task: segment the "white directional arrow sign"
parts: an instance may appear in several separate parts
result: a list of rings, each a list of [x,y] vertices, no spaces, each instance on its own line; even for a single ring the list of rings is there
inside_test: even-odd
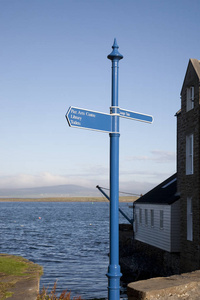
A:
[[[114,115],[110,114],[102,113],[90,110],[74,107],[70,106],[66,115],[66,116],[69,126],[72,127],[87,129],[105,132],[112,132],[112,124],[111,120]],[[152,123],[154,118],[150,115],[143,114],[123,109],[118,108],[118,110],[117,114],[121,117],[143,122]]]
[[[131,111],[123,109],[120,108],[120,116],[122,117],[131,119],[144,122],[151,123],[153,122],[153,117],[150,115],[143,114],[136,112]]]
[[[112,118],[110,114],[107,114],[93,111],[74,107],[70,107],[66,115],[67,120],[69,124],[69,126],[73,127],[82,128],[99,131],[107,132],[111,132],[111,126],[112,126],[111,122],[111,118]]]

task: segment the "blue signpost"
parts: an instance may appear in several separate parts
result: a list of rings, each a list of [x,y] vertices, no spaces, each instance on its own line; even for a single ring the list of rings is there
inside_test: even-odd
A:
[[[69,124],[69,126],[74,127],[82,128],[106,132],[111,132],[112,130],[111,125],[112,127],[111,120],[111,115],[109,114],[101,113],[89,110],[82,109],[73,107],[70,107],[66,115],[67,120]]]
[[[144,122],[151,123],[153,122],[153,117],[149,115],[139,113],[119,108],[118,103],[118,67],[119,61],[124,57],[119,53],[116,38],[112,47],[113,51],[107,56],[112,62],[112,94],[110,114],[102,113],[84,109],[73,107],[69,108],[66,116],[69,126],[78,128],[82,128],[106,132],[109,132],[110,136],[110,259],[107,276],[108,278],[108,300],[119,300],[120,296],[120,279],[121,275],[119,263],[119,214],[118,216],[119,208],[119,139],[120,135],[119,130],[119,117],[122,117]]]
[[[119,299],[120,295],[120,279],[121,275],[119,263],[119,204],[119,136],[120,138],[119,129],[119,118],[118,95],[118,68],[119,60],[124,57],[118,52],[118,48],[119,48],[115,39],[112,47],[113,51],[108,55],[108,59],[112,60],[112,85],[111,108],[111,115],[114,115],[113,122],[113,131],[110,135],[110,262],[107,275],[108,279],[108,299],[111,300]]]
[[[153,121],[153,117],[152,116],[139,113],[127,110],[121,109],[120,107],[119,113],[121,117],[128,118],[134,120],[150,123],[154,122]]]

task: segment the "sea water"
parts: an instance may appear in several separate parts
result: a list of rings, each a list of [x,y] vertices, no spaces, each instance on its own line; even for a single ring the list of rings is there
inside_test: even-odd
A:
[[[57,290],[58,294],[65,290],[71,291],[72,296],[80,296],[84,299],[101,298],[107,297],[107,289],[108,281],[106,275],[109,262],[109,203],[103,202],[0,202],[0,252],[9,254],[22,256],[44,267],[44,274],[41,278],[40,283],[40,287],[49,287],[49,292],[57,280]],[[120,208],[131,217],[132,211],[127,203],[120,203]],[[120,215],[119,223],[127,223],[126,219]]]

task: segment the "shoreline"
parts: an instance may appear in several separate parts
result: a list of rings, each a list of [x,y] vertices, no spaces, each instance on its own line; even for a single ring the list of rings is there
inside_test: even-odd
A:
[[[0,202],[109,202],[106,198],[102,197],[55,197],[37,198],[2,198],[4,197],[0,198]],[[122,197],[119,197],[119,202],[124,202],[131,203],[135,201],[138,197],[130,196],[126,196]]]

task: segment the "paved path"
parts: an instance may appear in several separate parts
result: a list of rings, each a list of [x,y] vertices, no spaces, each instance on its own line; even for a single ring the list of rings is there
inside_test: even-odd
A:
[[[39,278],[26,278],[18,281],[13,288],[10,289],[10,292],[13,292],[13,295],[7,299],[10,300],[36,300],[39,288]]]

